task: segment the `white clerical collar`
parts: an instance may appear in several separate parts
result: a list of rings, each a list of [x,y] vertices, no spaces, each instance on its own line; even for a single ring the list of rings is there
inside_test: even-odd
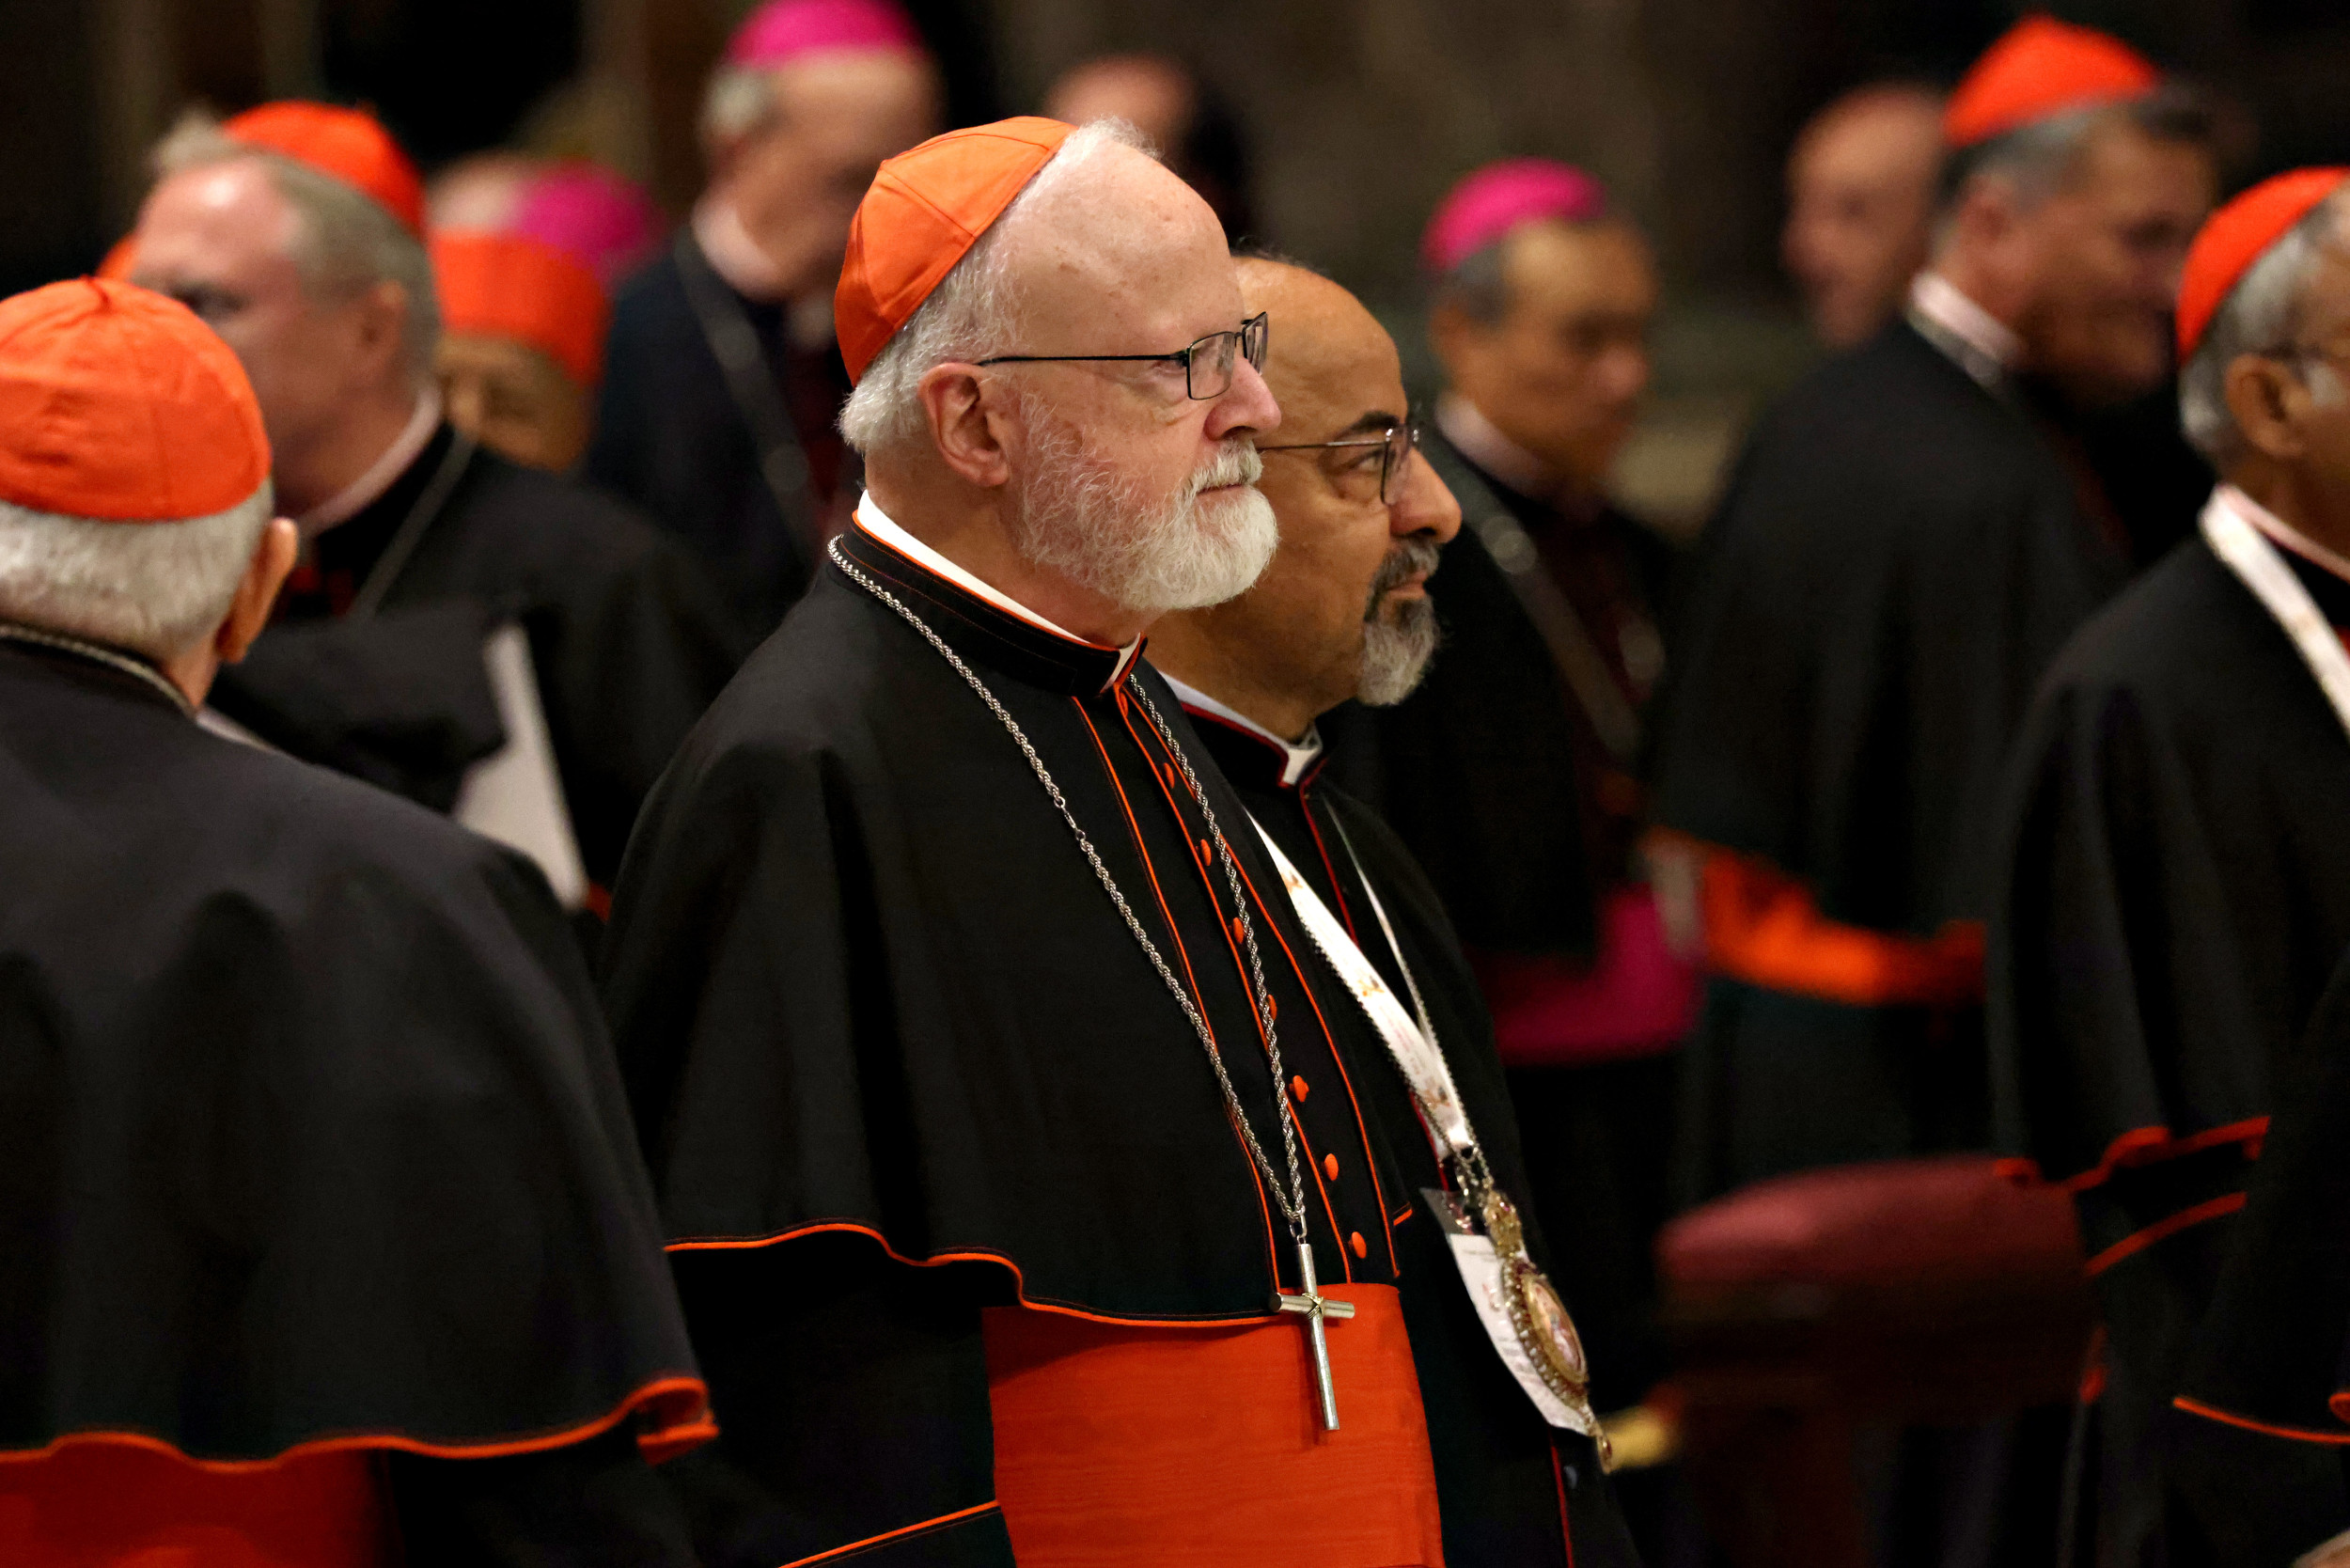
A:
[[[788,292],[781,272],[746,228],[733,204],[713,193],[697,203],[690,220],[695,241],[717,275],[739,294],[756,301],[779,301]]]
[[[1469,463],[1517,493],[1532,499],[1546,500],[1559,495],[1568,487],[1545,461],[1512,441],[1466,399],[1449,390],[1439,395],[1434,421],[1445,437]]]
[[[368,469],[331,498],[293,520],[305,542],[352,517],[381,497],[406,471],[431,440],[443,418],[443,402],[438,387],[428,387],[420,392],[407,425]]]
[[[1930,270],[1919,273],[1910,285],[1908,305],[1913,323],[1981,384],[1993,388],[2022,364],[2025,349],[2020,337],[1941,275]]]
[[[2214,501],[2228,509],[2269,538],[2271,541],[2343,579],[2350,580],[2350,558],[2311,540],[2236,487],[2223,482],[2215,491]]]
[[[854,519],[870,536],[992,605],[1065,639],[1092,647],[1104,646],[1075,635],[1016,602],[913,536],[888,517],[868,492],[861,496]],[[1120,650],[1121,670],[1130,661],[1143,639],[1137,637]]]
[[[1163,670],[1159,671],[1183,705],[1202,712],[1261,739],[1280,751],[1285,759],[1280,781],[1283,786],[1294,786],[1322,755],[1324,746],[1316,728],[1309,727],[1303,739],[1292,744],[1220,700],[1188,685]]]

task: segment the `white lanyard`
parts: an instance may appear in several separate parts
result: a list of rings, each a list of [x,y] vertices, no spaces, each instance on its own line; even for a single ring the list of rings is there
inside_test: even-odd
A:
[[[2296,574],[2266,536],[2223,499],[2223,492],[2216,492],[2201,516],[2201,531],[2206,542],[2264,605],[2291,638],[2345,729],[2350,733],[2350,655]]]
[[[1309,934],[1380,1031],[1446,1155],[1453,1158],[1475,1157],[1477,1140],[1449,1066],[1435,1042],[1405,1010],[1364,953],[1261,825],[1253,821]],[[1379,911],[1381,925],[1387,927],[1384,910]]]
[[[1434,1188],[1424,1193],[1459,1270],[1469,1299],[1502,1361],[1546,1422],[1590,1435],[1606,1466],[1612,1457],[1606,1435],[1589,1401],[1589,1374],[1580,1340],[1558,1293],[1527,1254],[1516,1211],[1493,1184],[1450,1070],[1425,1019],[1416,1024],[1360,949],[1265,830],[1252,819],[1296,910],[1314,942],[1373,1022],[1404,1076],[1442,1157],[1449,1157],[1471,1186],[1481,1187],[1482,1234],[1470,1227],[1467,1206]],[[1409,969],[1367,875],[1360,881],[1409,982]]]

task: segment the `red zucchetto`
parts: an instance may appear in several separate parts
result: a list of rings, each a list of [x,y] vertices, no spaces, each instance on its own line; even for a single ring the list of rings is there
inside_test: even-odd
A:
[[[113,279],[81,279],[53,284],[0,302],[0,500],[35,511],[125,523],[177,522],[223,512],[252,497],[270,475],[270,451],[255,395],[234,353],[186,307],[159,294]]]
[[[610,311],[601,280],[587,266],[555,247],[525,237],[487,231],[441,231],[429,243],[444,328],[451,332],[510,338],[545,353],[580,386],[593,388],[600,380],[603,339]]]
[[[424,220],[423,185],[418,170],[382,124],[363,111],[301,101],[283,101],[262,104],[222,122],[221,133],[238,142],[274,151],[354,186],[390,212],[412,233],[422,238]]]
[[[1952,149],[1969,148],[2053,116],[2143,97],[2158,86],[2162,75],[2153,64],[2117,38],[2038,14],[2018,23],[1985,51],[1961,80],[1945,106],[1944,141]]]
[[[853,384],[955,265],[1059,149],[1074,128],[1059,121],[1037,117],[1021,117],[945,133],[883,163],[854,217],[836,298],[836,328],[843,359]]]
[[[2194,353],[2211,321],[2238,281],[2273,246],[2350,178],[2350,167],[2310,167],[2279,175],[2251,187],[2222,206],[2208,219],[2192,243],[2185,261],[2176,313],[2179,356],[2182,363]]]

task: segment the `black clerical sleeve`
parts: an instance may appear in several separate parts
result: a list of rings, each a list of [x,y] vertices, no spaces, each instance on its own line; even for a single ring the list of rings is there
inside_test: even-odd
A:
[[[706,1407],[590,979],[543,880],[521,859],[380,791],[206,732],[167,697],[106,665],[0,646],[0,1465],[36,1497],[73,1496],[68,1472],[40,1468],[58,1450],[204,1461],[226,1468],[182,1473],[196,1510],[222,1502],[207,1481],[331,1463],[364,1482],[396,1476],[391,1498],[413,1530],[412,1561],[686,1563],[681,1526],[644,1465],[710,1436]],[[0,1560],[20,1561],[24,1513],[0,1504]],[[304,1498],[337,1508],[334,1487],[304,1484]]]

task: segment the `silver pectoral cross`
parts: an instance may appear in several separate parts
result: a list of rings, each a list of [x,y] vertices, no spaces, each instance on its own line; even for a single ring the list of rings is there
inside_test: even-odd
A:
[[[1334,1432],[1340,1428],[1325,1329],[1325,1319],[1347,1320],[1355,1316],[1355,1305],[1320,1294],[1310,1244],[1300,1242],[1297,1247],[1303,1287],[1301,1294],[1277,1294],[1276,1302],[1279,1312],[1304,1315],[1312,1351],[1324,1429]]]

